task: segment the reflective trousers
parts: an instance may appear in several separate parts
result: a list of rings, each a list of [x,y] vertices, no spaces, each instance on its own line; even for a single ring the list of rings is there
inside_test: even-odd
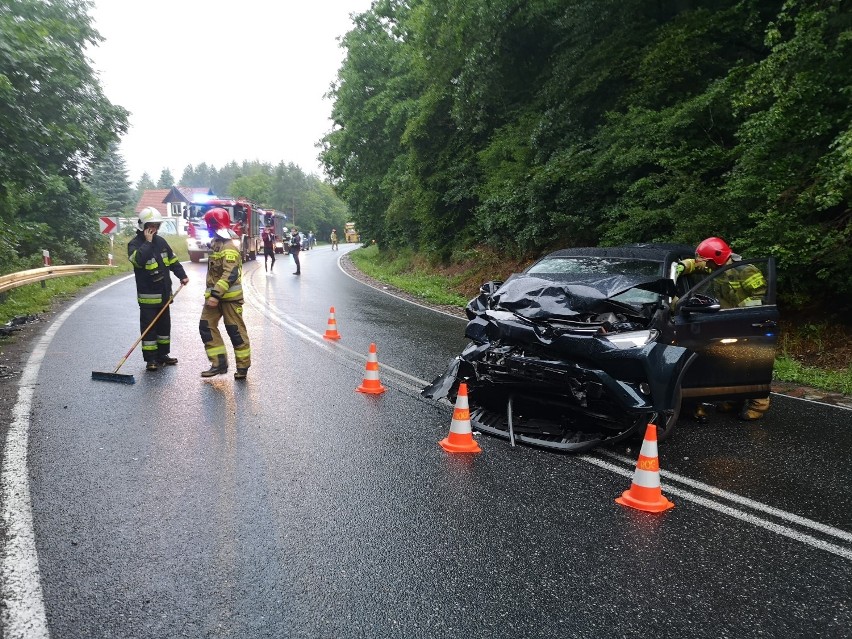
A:
[[[250,343],[243,317],[243,303],[221,302],[215,307],[204,305],[199,326],[200,335],[205,347],[205,351],[212,366],[226,368],[228,361],[226,348],[218,327],[220,319],[224,319],[225,330],[229,337],[233,347],[237,368],[249,368],[251,364],[251,356]]]
[[[169,307],[167,308],[146,334],[145,330],[163,306],[140,305],[140,333],[142,337],[141,345],[144,362],[154,362],[162,360],[168,357],[170,352],[170,330],[171,324]]]

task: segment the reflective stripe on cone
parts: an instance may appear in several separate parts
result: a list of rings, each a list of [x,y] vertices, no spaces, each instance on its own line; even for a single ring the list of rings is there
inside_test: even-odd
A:
[[[647,512],[662,512],[674,507],[674,504],[662,495],[660,482],[656,427],[653,423],[649,423],[645,435],[633,477],[631,487],[615,500],[617,503]]]
[[[472,432],[466,383],[460,383],[448,437],[439,441],[439,445],[446,451],[456,453],[476,453],[481,452],[481,448],[472,436]]]
[[[379,394],[384,392],[388,389],[381,385],[378,372],[379,370],[376,347],[375,343],[371,343],[367,362],[365,376],[361,385],[356,390],[363,393],[370,394]]]

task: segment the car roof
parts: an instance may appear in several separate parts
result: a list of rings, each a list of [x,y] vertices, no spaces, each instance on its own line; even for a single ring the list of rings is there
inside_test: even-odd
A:
[[[540,259],[579,256],[608,257],[651,260],[663,262],[694,256],[694,246],[684,244],[664,243],[638,243],[627,245],[608,247],[576,247],[557,250]]]

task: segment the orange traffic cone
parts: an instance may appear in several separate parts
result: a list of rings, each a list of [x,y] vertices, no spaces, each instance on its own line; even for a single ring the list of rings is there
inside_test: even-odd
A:
[[[481,448],[473,438],[471,424],[466,383],[460,383],[448,437],[439,441],[439,445],[446,451],[456,453],[476,453],[481,452]]]
[[[322,338],[332,340],[337,340],[341,339],[341,335],[338,333],[337,328],[335,315],[335,311],[334,306],[330,307],[330,312],[328,320],[327,328]]]
[[[378,363],[376,347],[375,343],[371,343],[370,346],[368,358],[366,365],[366,372],[362,384],[356,390],[359,392],[370,394],[379,394],[384,392],[388,389],[381,385],[378,372],[379,368]]]
[[[649,422],[637,462],[631,486],[621,497],[614,499],[617,503],[647,512],[661,512],[674,507],[674,504],[662,495],[660,483],[656,425]]]

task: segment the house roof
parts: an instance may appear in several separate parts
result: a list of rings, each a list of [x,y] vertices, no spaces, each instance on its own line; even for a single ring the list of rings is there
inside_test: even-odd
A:
[[[151,189],[143,191],[142,195],[136,205],[135,212],[138,214],[143,208],[152,207],[156,209],[165,216],[167,212],[166,204],[180,202],[188,203],[192,201],[195,195],[213,195],[212,189],[200,187],[184,187],[174,186],[169,189]]]
[[[164,217],[167,213],[167,208],[165,205],[165,198],[170,193],[170,189],[145,189],[135,207],[135,213],[139,214],[143,208],[152,207],[158,210]]]

